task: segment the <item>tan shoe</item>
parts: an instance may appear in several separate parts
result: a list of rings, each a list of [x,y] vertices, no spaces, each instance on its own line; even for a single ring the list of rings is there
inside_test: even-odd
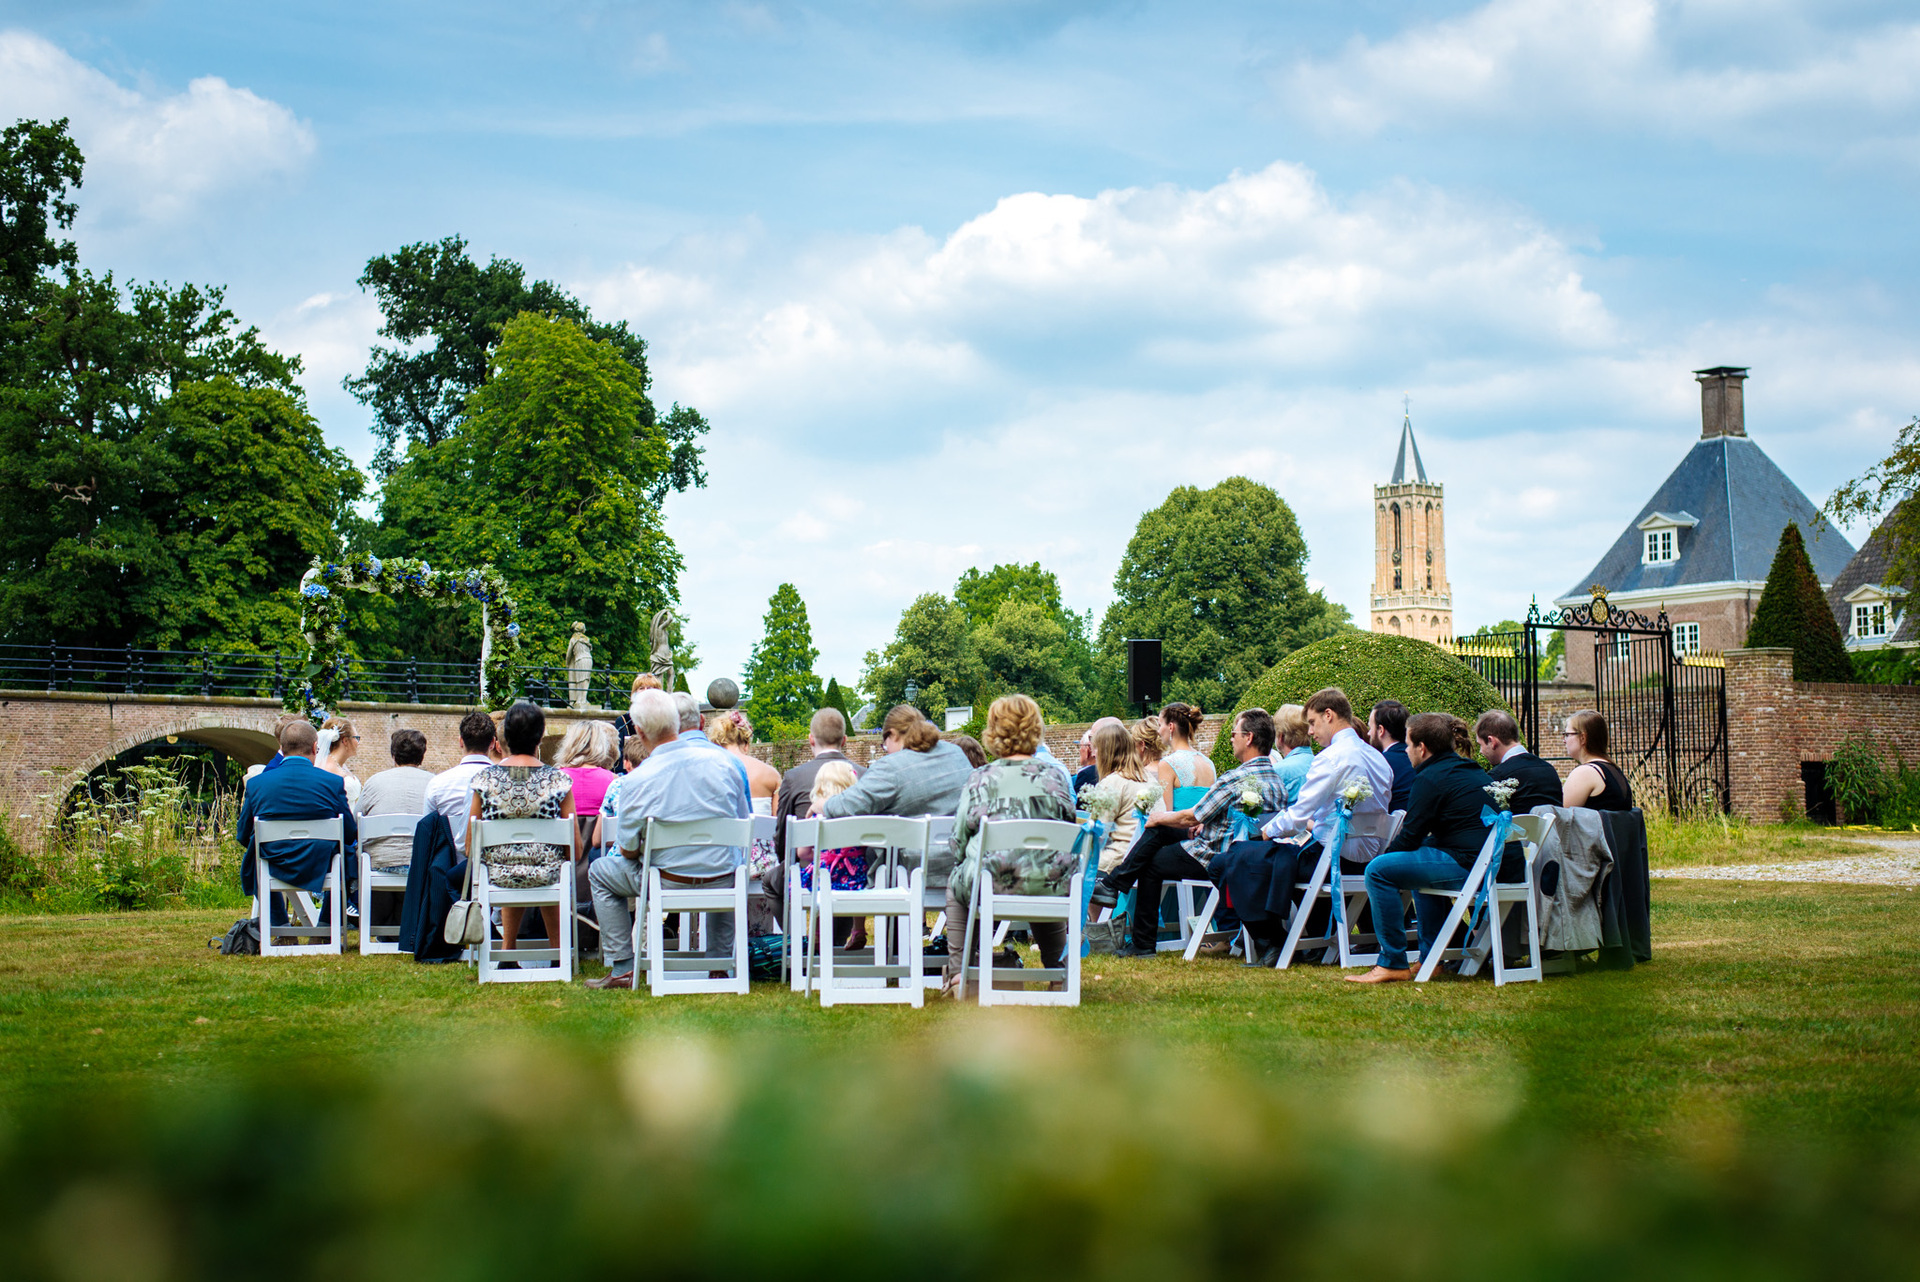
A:
[[[624,974],[610,974],[586,980],[585,987],[598,990],[609,989],[619,989],[632,990],[634,977],[632,971]]]
[[[1344,976],[1345,982],[1361,984],[1378,984],[1414,980],[1414,971],[1410,968],[1389,969],[1376,965],[1364,976]]]

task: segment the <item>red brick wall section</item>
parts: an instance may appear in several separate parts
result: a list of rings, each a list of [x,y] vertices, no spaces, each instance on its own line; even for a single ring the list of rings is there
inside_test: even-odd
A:
[[[1726,675],[1730,748],[1731,801],[1735,813],[1755,822],[1779,822],[1785,797],[1798,806],[1804,799],[1801,763],[1830,760],[1841,741],[1854,734],[1870,731],[1907,763],[1920,762],[1920,687],[1796,682],[1791,678],[1792,650],[1772,647],[1728,651]]]

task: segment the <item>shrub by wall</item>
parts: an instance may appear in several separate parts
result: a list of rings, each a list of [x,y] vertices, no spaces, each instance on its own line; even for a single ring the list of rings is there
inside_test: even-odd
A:
[[[1470,722],[1488,708],[1510,710],[1495,688],[1465,663],[1428,642],[1402,636],[1357,632],[1320,640],[1291,653],[1253,683],[1234,706],[1233,712],[1256,706],[1271,712],[1286,703],[1302,703],[1317,690],[1333,685],[1345,691],[1362,721],[1373,704],[1387,698],[1399,699],[1413,713],[1436,711],[1452,713]],[[1223,729],[1211,754],[1218,771],[1235,766],[1229,734]]]

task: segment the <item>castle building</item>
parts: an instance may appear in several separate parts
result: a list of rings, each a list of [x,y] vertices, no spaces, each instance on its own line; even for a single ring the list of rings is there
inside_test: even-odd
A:
[[[1371,595],[1371,630],[1443,643],[1454,637],[1450,585],[1446,577],[1443,485],[1429,480],[1416,444],[1409,415],[1403,418],[1403,431],[1391,482],[1374,487],[1376,507],[1376,566]]]
[[[1742,646],[1785,524],[1796,521],[1823,590],[1836,583],[1855,555],[1851,544],[1821,516],[1813,503],[1747,434],[1744,412],[1745,367],[1722,366],[1693,371],[1701,389],[1701,432],[1682,459],[1621,532],[1602,558],[1553,604],[1565,608],[1590,602],[1594,587],[1608,589],[1608,605],[1653,617],[1664,611],[1672,625],[1674,649],[1682,654]],[[1567,672],[1572,681],[1593,683],[1600,662],[1628,663],[1625,645],[1576,646],[1569,636]],[[1863,563],[1848,593],[1862,586],[1876,588],[1882,596],[1859,598],[1869,604],[1888,595],[1877,570]]]

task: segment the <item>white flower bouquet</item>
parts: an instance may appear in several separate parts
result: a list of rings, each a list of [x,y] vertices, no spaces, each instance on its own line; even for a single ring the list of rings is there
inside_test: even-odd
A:
[[[1242,788],[1238,798],[1240,807],[1244,813],[1250,816],[1256,816],[1263,812],[1264,806],[1264,797],[1258,788],[1250,783],[1246,783]]]
[[[1110,825],[1122,807],[1122,797],[1118,790],[1099,784],[1087,784],[1080,789],[1079,799],[1081,805],[1095,821]]]
[[[1518,786],[1519,780],[1511,778],[1495,781],[1482,789],[1491,796],[1499,810],[1506,811],[1510,809],[1512,797]]]
[[[1164,795],[1164,787],[1159,782],[1149,782],[1136,794],[1133,804],[1135,809],[1143,815],[1151,812]]]
[[[1346,802],[1350,811],[1373,796],[1373,790],[1369,782],[1363,779],[1356,779],[1347,783],[1338,793],[1339,798]]]

